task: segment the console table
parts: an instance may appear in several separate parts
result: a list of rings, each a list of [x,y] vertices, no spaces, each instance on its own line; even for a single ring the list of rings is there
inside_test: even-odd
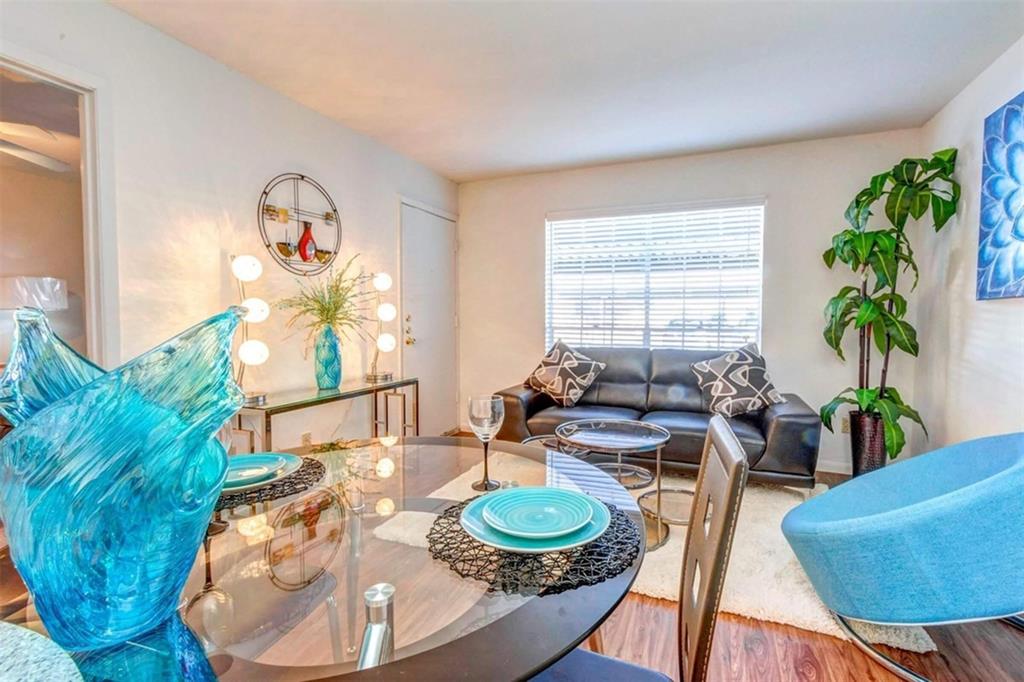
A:
[[[373,383],[360,379],[345,381],[335,390],[297,389],[268,393],[263,404],[243,407],[239,413],[239,423],[242,415],[262,418],[263,443],[261,448],[265,451],[272,451],[272,418],[276,415],[346,400],[367,396],[372,398],[371,421],[372,438],[381,436],[381,427],[387,427],[390,417],[388,398],[398,396],[401,400],[400,423],[400,433],[383,435],[419,436],[419,383],[417,377],[406,377],[384,382]],[[408,399],[411,393],[411,421],[409,417]],[[383,409],[381,409],[381,396],[383,396]]]

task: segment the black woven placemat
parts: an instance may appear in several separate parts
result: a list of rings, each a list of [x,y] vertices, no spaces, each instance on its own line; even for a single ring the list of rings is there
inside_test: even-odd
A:
[[[612,513],[608,529],[594,541],[575,549],[544,554],[518,554],[495,549],[472,538],[462,527],[459,521],[462,511],[473,498],[447,508],[434,522],[427,536],[430,553],[434,558],[444,562],[459,575],[488,583],[488,592],[501,591],[512,594],[537,595],[554,594],[579,587],[600,583],[621,573],[633,564],[639,552],[640,530],[626,514],[613,505],[607,505]]]
[[[325,473],[325,466],[318,460],[306,457],[298,470],[288,476],[264,486],[236,493],[222,494],[215,507],[215,511],[230,509],[241,506],[254,504],[289,496],[303,491],[314,485],[322,479]]]

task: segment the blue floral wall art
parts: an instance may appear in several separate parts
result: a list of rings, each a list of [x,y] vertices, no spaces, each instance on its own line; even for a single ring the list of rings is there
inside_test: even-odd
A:
[[[1024,296],[1024,91],[985,119],[977,281],[977,300]]]

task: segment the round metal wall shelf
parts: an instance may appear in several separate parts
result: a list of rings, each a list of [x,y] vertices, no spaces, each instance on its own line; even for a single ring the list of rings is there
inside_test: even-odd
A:
[[[323,272],[331,266],[341,246],[342,230],[339,212],[333,200],[323,187],[313,179],[298,173],[284,173],[270,180],[261,194],[258,209],[258,222],[262,240],[271,257],[286,270],[300,276],[312,276]],[[303,241],[307,223],[310,235]],[[309,248],[309,236],[315,243],[315,248]],[[303,258],[301,246],[305,246],[307,258]]]

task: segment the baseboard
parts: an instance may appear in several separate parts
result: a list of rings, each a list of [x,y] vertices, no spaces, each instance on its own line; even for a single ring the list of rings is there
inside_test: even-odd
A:
[[[848,475],[852,474],[852,467],[850,462],[846,459],[840,460],[834,460],[827,458],[819,457],[817,465],[817,470],[832,473]]]

